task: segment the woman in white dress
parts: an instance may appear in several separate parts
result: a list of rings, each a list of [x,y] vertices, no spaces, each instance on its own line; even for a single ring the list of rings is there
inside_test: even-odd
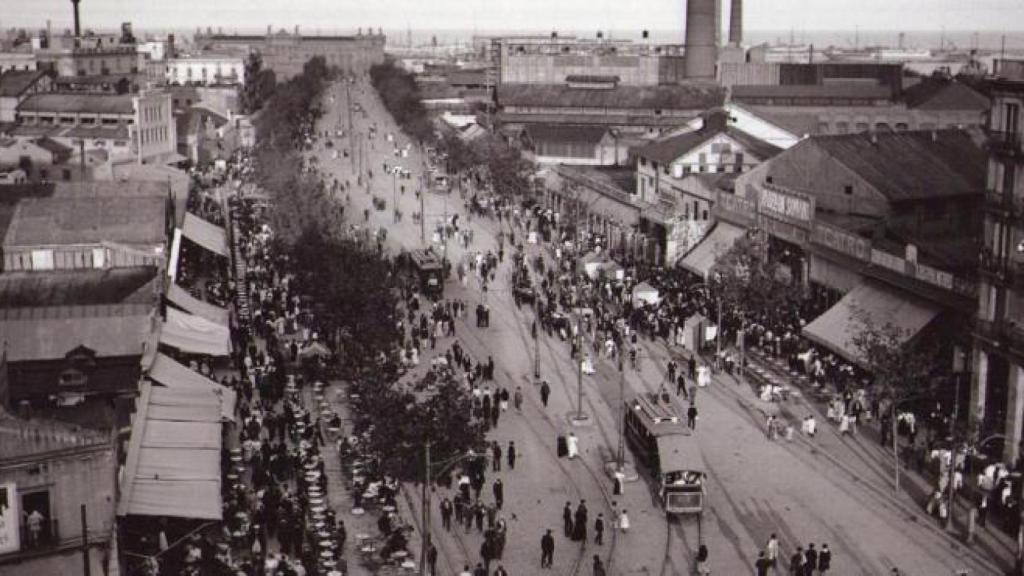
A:
[[[578,455],[578,439],[573,432],[570,432],[567,438],[567,451],[569,459],[575,459]]]

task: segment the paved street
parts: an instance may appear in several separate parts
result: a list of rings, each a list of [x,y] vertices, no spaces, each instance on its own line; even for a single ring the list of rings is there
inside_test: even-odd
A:
[[[628,510],[633,530],[606,540],[600,549],[589,543],[585,552],[561,535],[561,506],[586,499],[592,521],[599,511],[611,520],[611,483],[601,470],[613,458],[618,441],[619,373],[613,364],[601,359],[595,375],[584,377],[584,411],[592,416],[592,425],[575,430],[581,441],[583,459],[572,461],[555,458],[555,438],[570,429],[568,418],[576,404],[576,374],[567,343],[541,335],[541,373],[554,387],[550,405],[544,410],[532,383],[533,343],[529,336],[533,313],[527,308],[517,309],[505,287],[509,266],[507,259],[486,299],[492,310],[490,327],[482,330],[460,322],[457,332],[460,343],[479,361],[493,355],[496,365],[496,386],[522,387],[527,399],[522,416],[508,412],[488,438],[504,445],[515,439],[521,457],[514,471],[502,470],[506,504],[503,514],[511,527],[503,562],[511,574],[535,574],[539,567],[539,538],[548,526],[557,534],[554,573],[588,575],[591,554],[601,552],[615,574],[684,574],[691,570],[693,556],[701,537],[710,549],[710,565],[715,574],[747,574],[770,533],[778,533],[784,560],[800,545],[827,543],[833,552],[833,574],[877,575],[897,566],[906,574],[937,575],[968,567],[970,574],[997,574],[1000,565],[975,549],[967,549],[942,532],[908,497],[892,495],[888,467],[882,465],[880,450],[861,439],[841,438],[825,423],[815,441],[769,442],[763,433],[765,407],[747,386],[725,376],[698,393],[699,421],[696,434],[710,473],[709,508],[699,528],[695,518],[668,523],[655,504],[647,482],[627,484],[625,496],[614,498],[619,508]],[[421,208],[414,192],[424,167],[422,152],[412,145],[406,158],[396,158],[394,148],[409,143],[398,131],[368,84],[356,84],[350,93],[367,113],[352,113],[354,132],[365,140],[364,165],[374,172],[369,191],[387,201],[387,210],[372,210],[370,194],[356,188],[355,156],[332,158],[330,151],[318,146],[319,163],[328,174],[351,183],[348,222],[363,224],[363,210],[370,209],[369,226],[386,229],[388,249],[421,247],[420,226],[410,217]],[[476,218],[471,221],[457,192],[449,196],[424,192],[428,240],[441,212],[460,214],[459,227],[472,226],[475,240],[468,251],[496,250],[497,221]],[[659,389],[668,355],[681,356],[682,349],[646,341],[638,372],[627,373],[626,394]],[[441,573],[448,574],[478,561],[481,536],[458,529],[439,538]],[[320,130],[330,130],[337,149],[351,149],[352,139],[333,136],[337,125],[348,129],[346,88],[339,84],[331,88]],[[384,162],[400,165],[413,173],[398,200],[403,219],[395,225],[392,214],[393,180],[382,171]],[[463,288],[454,279],[446,285],[446,297],[463,299],[471,309],[484,298],[473,279]],[[455,263],[467,252],[452,242],[448,257]],[[443,534],[434,497],[432,531]],[[799,415],[812,408],[793,400],[788,407]],[[418,487],[409,487],[410,500],[418,507]],[[443,353],[453,340],[441,339],[436,352]],[[376,138],[366,139],[368,126],[377,126]]]

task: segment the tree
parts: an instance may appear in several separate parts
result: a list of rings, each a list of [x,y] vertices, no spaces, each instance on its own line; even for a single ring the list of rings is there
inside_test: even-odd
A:
[[[499,139],[492,137],[487,140],[487,166],[493,190],[496,194],[509,198],[517,197],[530,190],[530,179],[533,169],[531,163],[524,159],[518,150],[509,146]]]
[[[261,91],[262,86],[259,80],[262,70],[262,58],[259,52],[252,52],[247,57],[244,63],[244,74],[245,82],[242,89],[241,96],[241,104],[243,111],[247,114],[252,114],[261,107],[268,94]]]
[[[381,98],[385,107],[406,134],[421,141],[431,141],[434,137],[434,130],[422,103],[420,91],[412,74],[397,67],[392,59],[383,63],[372,66],[370,70],[371,82]]]
[[[741,325],[755,317],[764,319],[768,323],[777,323],[783,315],[803,298],[798,286],[784,280],[780,264],[763,257],[766,252],[763,242],[759,238],[743,236],[717,260],[713,269],[714,281],[712,286],[714,295],[721,300],[724,309],[739,316]]]

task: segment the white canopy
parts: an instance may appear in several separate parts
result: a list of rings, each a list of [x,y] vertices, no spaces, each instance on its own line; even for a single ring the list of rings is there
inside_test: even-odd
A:
[[[223,386],[163,354],[158,352],[146,375],[153,381],[171,388],[187,389],[203,391],[208,390],[217,395],[221,403],[221,415],[224,420],[233,421],[235,404],[237,399],[235,391]]]
[[[182,234],[194,242],[210,251],[223,256],[229,256],[229,251],[226,233],[223,228],[206,221],[191,213],[186,213],[182,229]]]
[[[661,300],[659,291],[645,281],[633,288],[632,295],[634,302],[640,301],[645,302],[651,305],[657,305]]]
[[[215,305],[201,300],[193,296],[186,290],[175,283],[171,283],[168,289],[167,294],[168,301],[187,312],[206,319],[216,324],[224,326],[228,326],[229,322],[229,315],[227,309]]]
[[[706,279],[716,260],[726,253],[740,237],[746,233],[743,229],[723,221],[719,221],[711,232],[695,247],[684,257],[680,264],[684,268]]]
[[[185,352],[215,356],[228,356],[230,352],[230,334],[228,328],[214,323],[202,317],[188,314],[172,308],[167,308],[167,319],[163,323],[159,339],[160,343],[177,348]]]
[[[221,434],[219,420],[221,400],[213,390],[196,388],[159,388],[145,381],[141,385],[126,459],[124,485],[117,511],[118,515],[164,516],[213,520],[221,520],[220,466]],[[161,408],[174,407],[177,412],[169,413]]]

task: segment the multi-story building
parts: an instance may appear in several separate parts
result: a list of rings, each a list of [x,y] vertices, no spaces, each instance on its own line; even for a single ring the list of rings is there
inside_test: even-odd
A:
[[[301,36],[297,27],[292,35],[283,30],[273,35],[268,26],[267,35],[255,35],[197,34],[195,41],[197,45],[206,50],[219,51],[234,51],[241,49],[246,52],[257,52],[261,54],[264,68],[274,71],[278,80],[284,80],[299,74],[307,61],[315,56],[324,56],[328,67],[336,67],[348,73],[357,74],[366,73],[372,65],[383,63],[386,38],[382,33],[359,34],[354,36]]]
[[[975,336],[973,380],[969,415],[973,423],[980,425],[983,437],[1001,435],[1005,438],[1003,456],[1006,461],[1013,462],[1021,456],[1022,426],[1024,422],[1024,145],[1024,128],[1021,111],[1024,106],[1024,60],[997,60],[989,83],[992,101],[989,138],[988,180],[985,201],[984,245],[981,262],[981,280]]]
[[[202,54],[194,56],[186,56],[168,59],[164,62],[166,71],[165,78],[167,83],[174,85],[240,85],[245,83],[245,68],[244,57],[240,55],[222,54]]]
[[[88,35],[83,37],[61,36],[47,38],[47,43],[36,51],[39,67],[51,69],[60,77],[66,77],[137,74],[139,70],[139,55],[135,44],[126,42],[124,37],[117,35]]]
[[[26,71],[37,70],[37,62],[36,55],[30,52],[0,52],[0,74],[9,70]]]

